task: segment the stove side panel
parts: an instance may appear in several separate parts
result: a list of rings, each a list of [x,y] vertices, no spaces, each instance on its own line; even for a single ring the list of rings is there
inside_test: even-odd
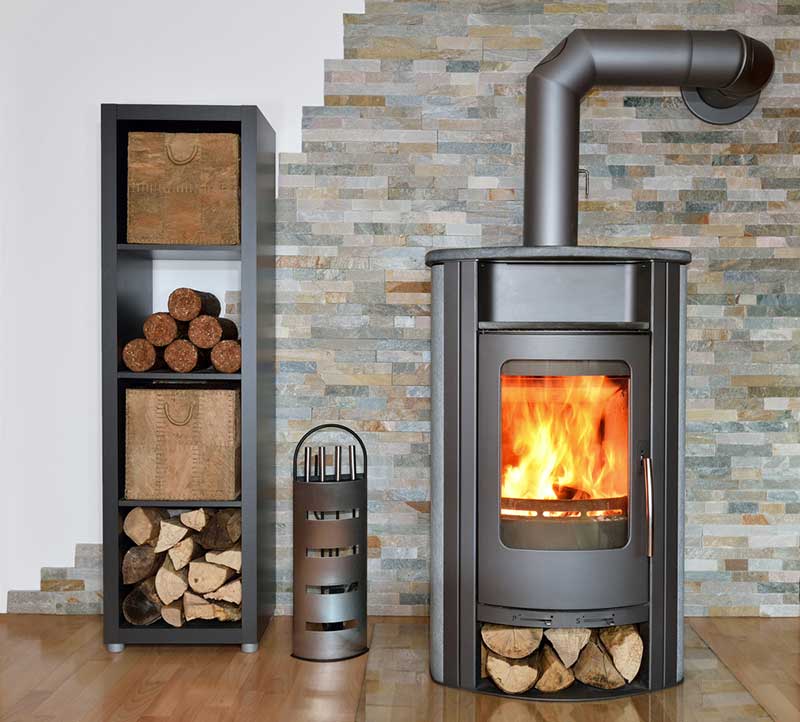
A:
[[[431,504],[430,522],[431,526],[430,613],[430,672],[434,680],[441,683],[444,678],[444,634],[443,630],[444,612],[444,445],[444,264],[432,266],[431,353]]]

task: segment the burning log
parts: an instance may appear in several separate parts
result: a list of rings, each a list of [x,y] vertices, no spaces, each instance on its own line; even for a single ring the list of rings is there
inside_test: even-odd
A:
[[[498,688],[510,694],[520,694],[532,688],[536,682],[538,675],[538,670],[535,657],[530,657],[522,659],[508,659],[489,650],[487,658],[487,672]]]
[[[587,643],[591,636],[591,630],[586,628],[560,628],[556,629],[547,629],[543,634],[556,651],[562,662],[566,667],[570,667],[574,664],[583,648]]]
[[[591,638],[581,652],[579,657],[572,669],[576,679],[587,685],[603,689],[616,689],[625,685],[625,680],[614,665],[611,658],[602,647],[596,634],[594,632]]]
[[[535,686],[538,691],[551,693],[559,691],[568,687],[574,682],[575,677],[572,671],[562,661],[550,645],[544,643],[539,654],[539,678]]]
[[[482,639],[488,648],[496,654],[511,659],[518,659],[529,656],[538,648],[542,638],[542,629],[491,624],[483,624],[481,631]]]
[[[616,668],[627,682],[631,682],[637,675],[641,664],[643,653],[643,642],[634,625],[624,625],[604,629],[599,632],[601,642],[610,655]]]

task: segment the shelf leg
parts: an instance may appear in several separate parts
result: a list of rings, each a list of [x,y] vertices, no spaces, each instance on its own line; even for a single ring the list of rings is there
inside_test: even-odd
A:
[[[257,652],[259,647],[258,643],[242,643],[241,646],[241,652],[249,654]]]
[[[122,653],[125,648],[125,644],[121,643],[110,643],[106,645],[108,652],[115,654]]]

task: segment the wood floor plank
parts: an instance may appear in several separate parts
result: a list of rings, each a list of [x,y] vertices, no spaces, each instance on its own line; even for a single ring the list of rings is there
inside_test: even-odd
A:
[[[800,618],[736,618],[716,617],[712,618],[692,618],[688,621],[696,632],[741,683],[766,710],[776,722],[800,722]]]
[[[745,690],[745,686],[778,722],[799,722],[800,695],[800,620],[691,620],[706,641],[689,629],[686,638],[686,684],[670,690],[599,704],[536,704],[449,689],[433,682],[428,674],[427,618],[374,618],[370,620],[370,654],[342,662],[314,663],[291,658],[291,618],[284,617],[273,620],[256,654],[242,654],[237,647],[128,647],[123,654],[110,655],[102,644],[101,618],[0,615],[0,722],[246,722],[263,719],[297,722],[518,722],[531,719],[540,722],[700,722],[767,721],[767,714]],[[738,679],[712,654],[711,648],[726,662]]]

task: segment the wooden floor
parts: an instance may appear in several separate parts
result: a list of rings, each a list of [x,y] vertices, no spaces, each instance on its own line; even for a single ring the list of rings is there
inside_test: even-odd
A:
[[[694,619],[686,629],[686,682],[674,690],[594,704],[531,703],[447,689],[432,682],[427,671],[427,619],[376,618],[371,621],[371,652],[359,658],[329,665],[291,659],[291,619],[274,619],[257,654],[247,655],[227,647],[128,647],[122,655],[109,655],[103,646],[100,617],[0,615],[0,719],[4,722],[221,722],[258,720],[308,722],[439,722],[520,722],[533,719],[542,722],[729,722],[751,720],[787,722],[800,722],[800,620]]]

